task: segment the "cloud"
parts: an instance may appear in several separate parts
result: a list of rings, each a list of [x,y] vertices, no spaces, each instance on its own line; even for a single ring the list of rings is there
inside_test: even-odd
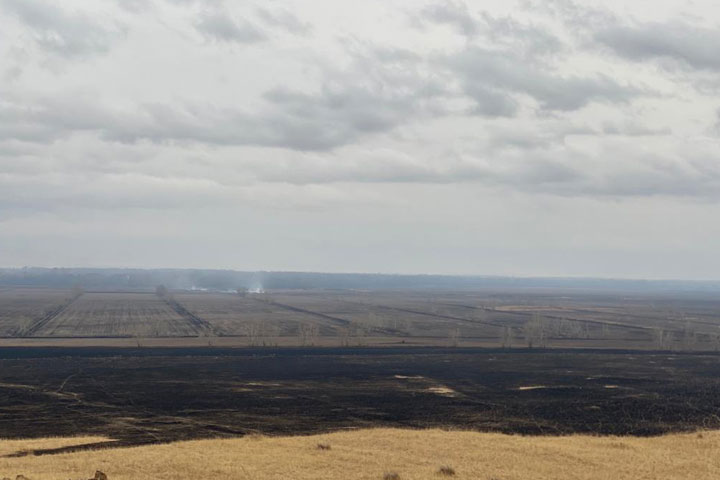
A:
[[[262,161],[234,160],[243,170],[242,178],[264,183],[319,184],[344,182],[444,184],[473,182],[487,186],[566,195],[631,195],[632,185],[639,191],[689,195],[687,186],[696,180],[702,196],[713,190],[716,172],[690,163],[695,150],[667,154],[663,136],[672,145],[672,129],[650,126],[660,123],[628,113],[633,99],[655,95],[650,88],[636,86],[624,76],[591,68],[580,74],[563,68],[562,58],[546,58],[562,50],[539,30],[509,17],[495,17],[482,13],[474,19],[474,36],[494,36],[493,49],[469,42],[455,48],[434,50],[361,41],[345,43],[341,59],[331,57],[318,59],[312,74],[296,82],[270,78],[261,93],[236,100],[228,94],[226,103],[202,94],[192,99],[115,101],[112,97],[62,89],[41,96],[4,90],[0,102],[0,140],[11,153],[18,143],[34,144],[38,149],[91,139],[109,147],[120,144],[128,147],[115,159],[84,166],[88,169],[149,169],[132,158],[145,148],[173,151],[198,151],[200,156],[241,156],[249,149]],[[197,25],[218,42],[260,42],[261,38],[242,33],[241,22],[215,8],[203,11]],[[227,165],[220,169],[223,178],[213,178],[215,162],[182,167],[214,182],[238,176]],[[638,149],[630,137],[655,137],[658,143]],[[158,160],[153,170],[139,173],[162,177],[164,171]],[[674,165],[673,175],[685,182],[672,183],[667,165]],[[549,39],[546,46],[533,46],[532,38]],[[48,164],[70,162],[47,154]],[[608,162],[603,156],[622,157],[625,163]],[[297,160],[278,160],[277,151]],[[272,41],[260,46],[273,52]]]
[[[649,154],[639,149],[630,149],[624,143],[623,156],[616,160],[618,153],[613,147],[605,147],[595,156],[574,147],[553,145],[549,148],[533,151],[521,148],[498,151],[491,155],[482,152],[457,152],[420,161],[410,155],[395,151],[353,152],[344,150],[342,159],[335,156],[312,156],[301,161],[255,169],[259,180],[266,182],[287,182],[300,185],[344,182],[357,183],[463,184],[470,183],[492,188],[566,197],[617,197],[673,196],[692,198],[720,198],[720,170],[716,166],[720,159],[715,155],[696,152],[700,156],[691,162],[685,159],[682,152],[669,152],[662,154]]]
[[[639,23],[624,25],[611,25],[596,32],[594,36],[595,40],[606,46],[616,54],[626,59],[635,61],[658,60],[664,61],[663,66],[671,66],[667,61],[673,61],[672,65],[677,68],[709,70],[714,71],[720,70],[720,57],[717,53],[717,46],[720,42],[720,28],[714,28],[710,29],[677,21],[665,22]]]
[[[313,154],[300,161],[293,161],[291,169],[289,164],[275,167],[257,168],[258,179],[265,182],[286,182],[298,185],[340,183],[451,184],[460,183],[475,183],[490,186],[517,186],[539,188],[541,184],[548,188],[553,184],[571,182],[579,177],[579,172],[557,160],[537,157],[525,164],[489,161],[483,158],[454,154],[445,155],[442,159],[434,158],[430,161],[422,161],[406,153],[387,149],[371,150],[348,149],[342,152],[343,158],[338,158],[338,154],[321,155]]]
[[[606,74],[589,72],[584,74],[562,73],[563,57],[572,47],[564,44],[548,25],[542,25],[548,15],[535,15],[535,24],[520,21],[510,16],[494,16],[485,11],[473,16],[464,3],[446,2],[431,5],[422,10],[420,17],[425,22],[451,25],[469,40],[461,49],[436,55],[435,59],[439,67],[450,69],[461,89],[475,103],[469,113],[490,117],[509,117],[517,115],[523,105],[520,96],[530,96],[544,111],[572,111],[581,109],[594,101],[611,104],[628,102],[634,98],[652,93],[647,89],[620,82]],[[582,18],[585,25],[597,22],[601,15],[583,10],[561,1],[548,8],[560,8],[564,17]]]
[[[622,84],[603,74],[585,76],[551,73],[542,68],[506,51],[494,51],[478,47],[469,47],[448,57],[442,61],[458,75],[466,93],[476,101],[477,108],[483,111],[495,111],[506,115],[512,112],[510,101],[506,98],[507,92],[531,96],[545,110],[571,111],[579,109],[591,102],[625,103],[639,96],[653,93],[646,90],[629,85]],[[493,109],[494,104],[505,106],[505,108]]]
[[[0,102],[0,140],[17,140],[26,142],[49,143],[78,131],[85,131],[99,129],[113,123],[113,112],[93,99],[82,93],[74,95],[67,94],[47,97],[25,96],[14,97],[5,91],[4,97]]]
[[[470,81],[466,80],[464,83],[464,93],[474,100],[474,104],[468,113],[492,117],[512,117],[519,111],[519,104],[510,94],[492,86],[488,86],[479,81]]]
[[[667,127],[663,128],[650,128],[636,122],[627,121],[621,123],[608,121],[603,124],[602,133],[609,135],[642,136],[655,136],[668,135],[672,134],[672,129]]]
[[[0,5],[19,20],[31,31],[34,42],[45,51],[68,58],[77,58],[101,54],[108,52],[115,42],[124,36],[124,27],[116,22],[107,20],[103,21],[94,16],[68,12],[52,4],[36,0],[0,0]]]
[[[360,86],[326,86],[316,93],[307,93],[281,88],[271,89],[264,94],[265,106],[258,111],[247,111],[232,107],[221,107],[210,104],[174,104],[152,103],[142,104],[130,109],[119,109],[110,105],[92,102],[80,97],[61,96],[10,103],[6,101],[0,103],[0,140],[17,140],[29,142],[46,143],[81,132],[95,132],[106,140],[129,143],[146,140],[158,143],[177,142],[186,144],[193,142],[220,146],[243,145],[256,145],[301,150],[327,150],[358,140],[361,136],[391,130],[415,112],[414,97],[388,93]]]
[[[206,38],[210,40],[222,42],[231,42],[245,44],[260,42],[266,39],[266,35],[257,27],[247,20],[241,19],[235,19],[228,13],[220,9],[212,9],[206,11],[200,15],[194,26],[196,30]]]
[[[457,2],[446,2],[427,6],[419,14],[420,24],[424,22],[451,26],[470,41],[484,39],[487,44],[492,44],[496,48],[514,49],[528,54],[537,55],[557,53],[565,47],[560,40],[549,28],[521,22],[510,16],[494,16],[485,11],[481,11],[478,15],[472,15],[466,4]]]
[[[470,13],[466,4],[457,2],[448,1],[441,4],[434,4],[426,7],[421,11],[420,18],[436,23],[449,25],[453,27],[462,34],[468,37],[472,37],[478,34],[480,30],[480,26]]]
[[[255,111],[246,111],[234,108],[223,108],[207,105],[181,107],[157,104],[143,106],[141,116],[111,125],[104,133],[105,138],[123,141],[134,141],[144,139],[155,141],[194,141],[222,145],[257,145],[306,151],[311,150],[329,150],[358,140],[365,135],[388,132],[421,111],[420,91],[396,91],[386,84],[375,86],[342,82],[337,84],[327,83],[318,92],[308,93],[280,86],[264,92],[265,106]]]
[[[540,27],[530,24],[524,24],[509,16],[501,17],[494,17],[486,12],[482,12],[481,16],[483,24],[483,30],[488,39],[493,45],[516,49],[533,56],[552,54],[556,54],[566,49],[566,45],[547,27]]]
[[[148,10],[152,8],[152,3],[147,0],[116,0],[117,4],[123,9],[129,12],[134,13],[140,13]]]
[[[301,21],[298,17],[288,10],[280,9],[257,8],[256,12],[259,18],[267,25],[273,27],[279,27],[284,29],[291,33],[299,35],[306,35],[313,29],[309,23]]]
[[[302,151],[325,151],[359,141],[369,135],[388,133],[400,125],[443,114],[443,96],[449,94],[437,80],[430,79],[420,71],[420,59],[397,50],[371,48],[353,52],[350,64],[341,70],[330,64],[320,65],[323,80],[317,87],[304,90],[287,86],[279,86],[266,89],[252,106],[237,105],[234,101],[224,106],[208,101],[145,102],[122,106],[90,96],[84,91],[63,91],[50,96],[19,95],[14,97],[9,92],[0,103],[0,139],[45,143],[78,133],[92,132],[109,141],[129,143],[142,141],[223,146],[253,145]]]

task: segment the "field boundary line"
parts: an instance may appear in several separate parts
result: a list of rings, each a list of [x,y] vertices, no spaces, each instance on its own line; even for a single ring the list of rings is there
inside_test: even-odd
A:
[[[214,326],[209,322],[199,317],[190,311],[176,300],[169,296],[162,296],[158,295],[173,311],[189,322],[192,327],[198,334],[209,333],[217,337],[223,336],[223,334]]]
[[[20,334],[16,336],[22,338],[31,337],[51,321],[63,313],[76,301],[83,295],[83,292],[77,293],[67,301],[47,313],[41,318],[32,324],[23,331],[20,331]]]
[[[267,303],[299,313],[303,313],[308,315],[315,316],[334,322],[338,326],[347,327],[351,325],[352,321],[339,317],[337,317],[319,312],[314,311],[274,301],[267,301]],[[389,329],[381,327],[372,327],[371,330],[392,335],[392,334],[398,333],[392,329]]]

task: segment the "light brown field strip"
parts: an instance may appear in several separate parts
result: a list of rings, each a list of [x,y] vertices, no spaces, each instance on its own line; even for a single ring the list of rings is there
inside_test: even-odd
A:
[[[379,480],[386,478],[433,480],[440,478],[470,479],[537,480],[575,479],[580,480],[712,480],[720,478],[720,431],[645,438],[585,436],[537,437],[470,432],[429,430],[370,429],[309,436],[287,437],[250,436],[234,439],[192,441],[127,448],[116,448],[65,453],[48,456],[24,456],[0,458],[0,477],[22,475],[34,480],[53,480],[91,477],[97,469],[103,471],[110,480],[213,478],[267,480],[314,480],[318,479]],[[3,441],[3,451],[31,450],[35,441],[45,449],[53,448],[53,441],[61,448],[67,448],[93,439],[60,439]]]

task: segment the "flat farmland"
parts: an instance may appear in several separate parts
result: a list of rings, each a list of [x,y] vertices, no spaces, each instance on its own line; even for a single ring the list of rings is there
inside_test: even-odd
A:
[[[338,332],[343,333],[348,330],[352,336],[387,336],[441,338],[448,338],[459,333],[460,337],[469,340],[497,338],[499,328],[507,324],[494,324],[486,319],[486,312],[479,308],[471,311],[462,308],[451,316],[443,307],[426,294],[415,299],[415,293],[375,294],[367,294],[355,292],[349,294],[331,293],[320,293],[312,295],[283,292],[272,296],[273,301],[283,305],[335,318]]]
[[[312,346],[337,347],[364,346],[447,346],[523,348],[593,348],[698,351],[720,350],[720,301],[709,294],[674,293],[633,295],[622,292],[601,292],[538,290],[435,291],[283,290],[243,295],[216,292],[172,291],[158,295],[154,292],[101,292],[95,291],[11,288],[0,291],[0,345],[31,345],[198,346]]]
[[[121,337],[125,336],[136,337],[185,336],[199,334],[184,317],[176,312],[164,301],[153,294],[137,293],[84,293],[65,309],[42,326],[34,335],[40,337]]]
[[[189,311],[210,323],[222,336],[249,336],[253,335],[289,337],[294,337],[298,335],[300,325],[307,324],[318,325],[323,335],[332,335],[334,331],[323,328],[324,324],[313,315],[291,310],[282,306],[271,303],[264,296],[241,296],[229,294],[205,293],[177,293],[172,296]]]
[[[68,302],[74,293],[67,290],[31,289],[14,288],[0,290],[0,336],[6,337],[23,336],[37,323]]]

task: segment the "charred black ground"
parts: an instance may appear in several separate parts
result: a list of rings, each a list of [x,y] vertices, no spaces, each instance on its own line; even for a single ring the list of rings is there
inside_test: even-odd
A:
[[[306,434],[342,429],[378,426],[411,427],[443,427],[526,434],[586,433],[648,435],[720,426],[720,356],[712,354],[679,354],[639,352],[495,350],[438,348],[408,349],[151,349],[24,349],[4,349],[0,354],[0,427],[3,438],[14,438],[92,434],[109,435],[123,445],[259,433],[275,435]]]

